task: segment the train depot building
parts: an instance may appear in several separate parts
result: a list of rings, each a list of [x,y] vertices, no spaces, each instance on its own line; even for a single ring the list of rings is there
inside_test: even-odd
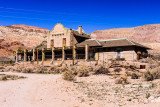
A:
[[[96,61],[106,61],[112,59],[119,60],[123,59],[124,60],[135,60],[140,59],[141,55],[149,53],[146,51],[151,48],[149,48],[140,44],[130,40],[127,38],[112,39],[106,40],[97,40],[96,38],[92,39],[91,40],[90,35],[86,34],[82,28],[82,26],[79,26],[77,30],[66,28],[61,24],[56,24],[53,29],[48,34],[47,41],[44,41],[39,45],[35,47],[31,50],[17,50],[16,53],[16,62],[20,62],[21,61],[25,62],[30,61],[45,64],[43,63],[53,64],[57,62],[61,62],[62,63],[66,61],[72,61],[74,65],[75,61],[86,61],[91,61],[89,60]]]

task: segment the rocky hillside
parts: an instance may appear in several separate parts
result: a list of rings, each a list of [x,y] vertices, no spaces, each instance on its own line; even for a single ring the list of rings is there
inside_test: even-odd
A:
[[[159,50],[160,50],[160,24],[149,24],[151,25],[146,25],[130,28],[119,28],[113,29],[101,30],[93,31],[95,32],[91,33],[91,37],[93,38],[102,39],[109,39],[122,38],[126,38],[126,37],[130,39],[131,40],[135,40],[133,41],[138,42],[148,46],[154,49]]]
[[[26,49],[30,48],[30,49],[41,43],[42,41],[46,40],[46,38],[48,34],[49,30],[37,27],[25,25],[14,25],[10,26],[0,26],[0,56],[8,56],[12,55],[12,51],[16,50],[19,47],[28,48]]]

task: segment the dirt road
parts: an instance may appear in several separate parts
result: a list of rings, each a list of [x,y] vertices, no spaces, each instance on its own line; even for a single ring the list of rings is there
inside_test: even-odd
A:
[[[64,83],[61,79],[61,75],[37,74],[30,74],[12,73],[9,72],[4,74],[11,74],[23,76],[27,77],[26,79],[12,80],[4,81],[0,81],[0,106],[3,107],[70,107],[77,106],[81,103],[77,101],[77,94],[75,94],[75,95],[68,90],[64,89],[63,88],[65,84]],[[83,106],[85,106],[85,104],[80,104]]]

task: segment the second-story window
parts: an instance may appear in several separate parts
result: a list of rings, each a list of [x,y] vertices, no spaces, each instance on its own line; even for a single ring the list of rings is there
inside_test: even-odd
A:
[[[51,43],[51,47],[54,47],[54,40],[52,38]]]
[[[63,46],[66,46],[66,38],[63,38]]]

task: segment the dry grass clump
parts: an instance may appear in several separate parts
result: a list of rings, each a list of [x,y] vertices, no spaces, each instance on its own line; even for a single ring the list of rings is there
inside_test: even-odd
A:
[[[127,71],[124,73],[128,76],[131,76],[133,72],[134,71]]]
[[[145,74],[144,72],[144,77],[146,81],[151,81],[155,79],[160,79],[160,67],[158,67],[156,68],[148,70]]]
[[[67,71],[63,73],[63,78],[64,80],[73,81],[75,80],[75,76],[72,72],[68,71]]]
[[[101,66],[97,66],[94,71],[94,74],[97,74],[95,75],[100,74],[108,74],[109,72],[108,68],[103,66],[104,65],[99,65]]]
[[[118,67],[119,68],[115,68],[114,71],[116,73],[120,73],[118,72],[122,71],[122,69]]]
[[[131,74],[131,79],[138,79],[140,76],[139,77],[138,73],[135,72]]]
[[[10,80],[15,80],[25,78],[27,77],[22,76],[12,75],[0,74],[0,79],[1,81]]]
[[[50,67],[49,71],[52,72],[54,72],[56,74],[62,73],[61,72],[58,66],[53,66],[51,67]]]
[[[89,76],[89,72],[90,68],[84,65],[82,66],[80,66],[78,70],[77,76],[80,77],[85,77]]]
[[[75,67],[77,66],[68,67],[65,71],[64,73],[63,71],[63,78],[64,80],[73,81],[75,80],[76,76],[81,77],[85,77],[89,76],[89,72],[90,68],[88,66],[82,65],[83,66]]]
[[[115,82],[117,84],[129,84],[128,77],[126,75],[122,75],[116,79]]]
[[[126,75],[131,77],[131,79],[139,79],[140,76],[141,78],[142,74],[142,73],[134,71],[126,71],[126,73],[125,71]]]
[[[154,80],[153,76],[151,72],[147,71],[148,72],[144,73],[144,77],[146,81],[150,81]]]

